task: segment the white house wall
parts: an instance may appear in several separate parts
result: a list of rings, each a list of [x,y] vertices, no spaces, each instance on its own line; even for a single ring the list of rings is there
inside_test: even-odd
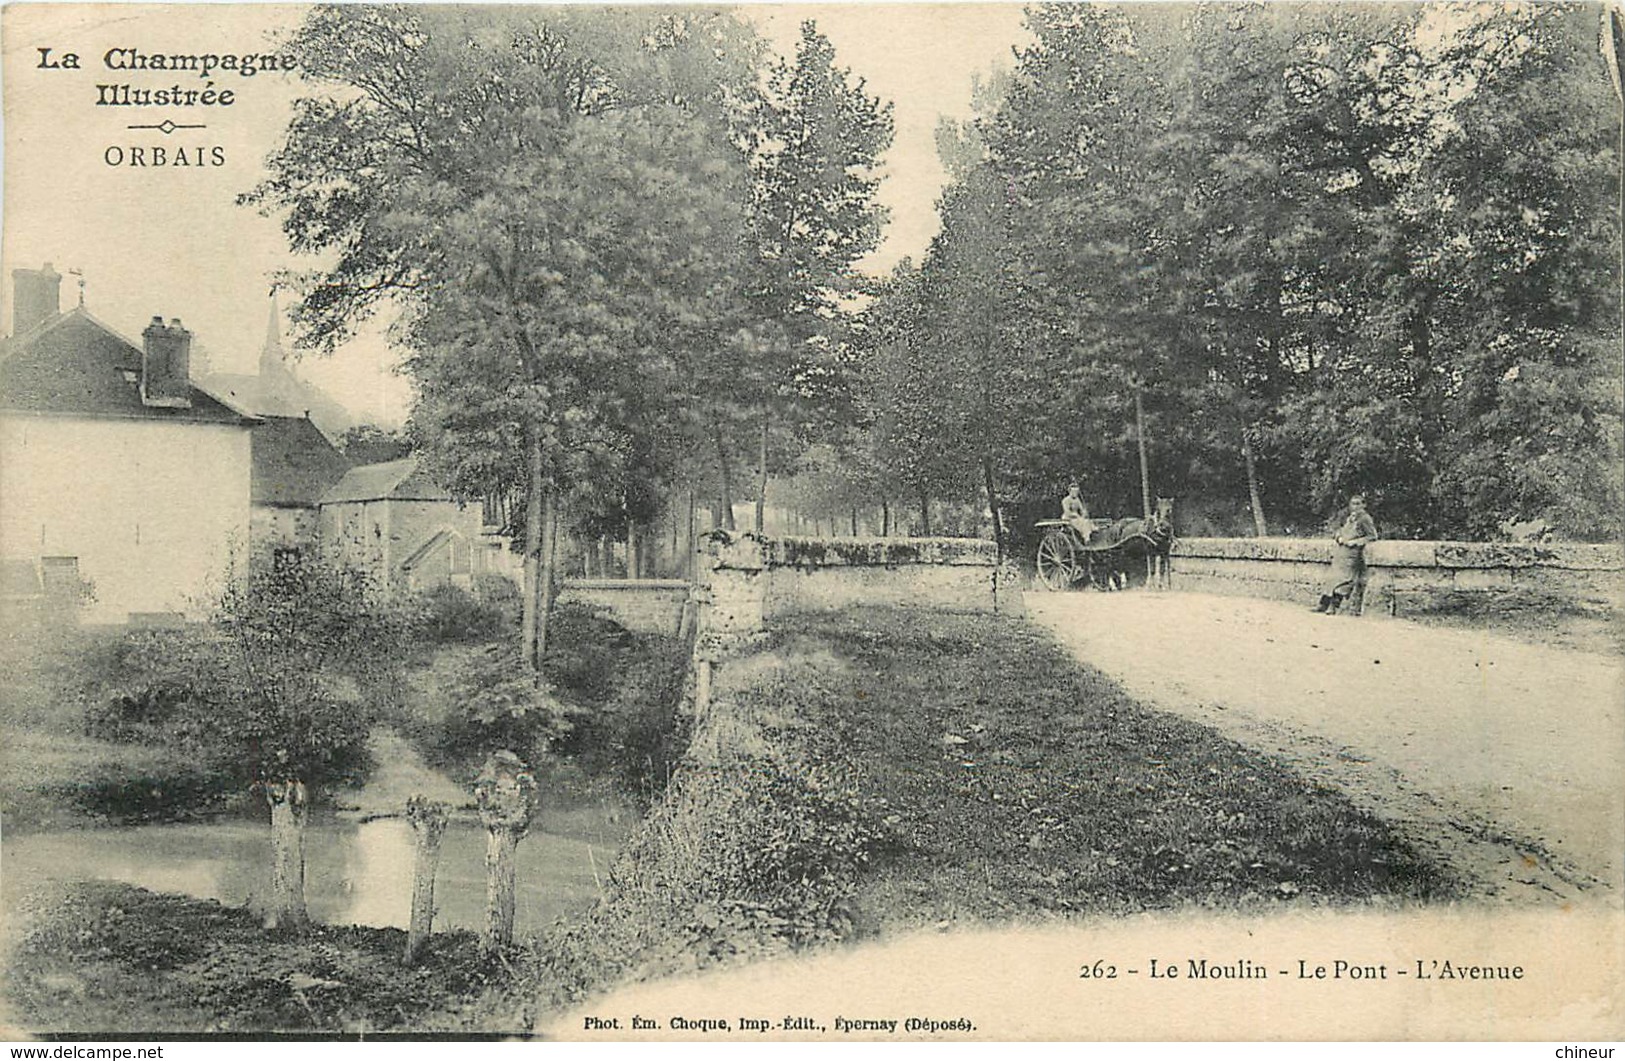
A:
[[[43,556],[77,556],[81,576],[93,583],[95,600],[83,614],[88,622],[122,622],[132,613],[181,612],[197,615],[239,558],[246,559],[250,522],[250,431],[246,427],[189,422],[9,416],[0,419],[0,553],[9,559],[37,560]]]

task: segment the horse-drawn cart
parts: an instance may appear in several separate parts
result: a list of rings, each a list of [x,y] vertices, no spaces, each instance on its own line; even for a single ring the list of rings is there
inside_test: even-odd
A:
[[[1168,559],[1173,539],[1171,516],[1172,500],[1159,498],[1155,512],[1149,520],[1140,518],[1095,521],[1087,536],[1071,521],[1063,519],[1040,520],[1034,526],[1041,534],[1036,556],[1036,571],[1039,582],[1050,591],[1066,590],[1080,584],[1100,589],[1119,588],[1128,581],[1129,559],[1145,559],[1147,584],[1159,579],[1165,585],[1168,577]]]

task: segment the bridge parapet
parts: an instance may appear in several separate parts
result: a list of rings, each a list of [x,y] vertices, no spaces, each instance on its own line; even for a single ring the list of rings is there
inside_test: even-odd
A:
[[[684,605],[690,599],[691,587],[687,581],[660,579],[583,579],[565,579],[560,588],[559,601],[576,602],[604,609],[627,629],[641,633],[659,633],[674,637],[680,630]]]
[[[1625,603],[1625,550],[1618,545],[1381,540],[1366,547],[1365,614],[1398,615],[1491,606],[1535,607],[1605,614]],[[1181,538],[1173,547],[1173,577],[1176,588],[1216,593],[1313,601],[1326,575],[1334,544],[1328,539],[1254,538]]]
[[[995,543],[976,539],[944,538],[768,538],[712,532],[706,543],[710,604],[701,626],[708,631],[744,635],[758,630],[774,616],[841,609],[852,604],[882,604],[970,611],[1020,613],[1020,575],[1011,567],[1000,568]]]

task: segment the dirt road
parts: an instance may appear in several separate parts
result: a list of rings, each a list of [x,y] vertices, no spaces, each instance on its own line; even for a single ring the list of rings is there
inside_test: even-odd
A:
[[[1391,822],[1415,845],[1456,869],[1482,895],[1515,902],[1620,894],[1625,825],[1625,662],[1615,656],[1538,646],[1487,633],[1425,627],[1400,620],[1324,616],[1281,602],[1182,593],[1137,591],[1121,593],[1028,594],[1028,610],[1082,660],[1111,675],[1140,699],[1216,727],[1234,739],[1284,758],[1304,775],[1344,790],[1359,806]]]

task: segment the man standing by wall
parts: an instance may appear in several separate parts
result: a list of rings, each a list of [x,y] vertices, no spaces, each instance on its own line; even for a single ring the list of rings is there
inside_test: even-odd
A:
[[[1336,615],[1345,600],[1359,588],[1364,579],[1363,549],[1365,545],[1379,537],[1374,521],[1365,509],[1365,499],[1361,493],[1350,496],[1348,513],[1343,523],[1334,535],[1334,547],[1329,575],[1324,590],[1314,611]]]

